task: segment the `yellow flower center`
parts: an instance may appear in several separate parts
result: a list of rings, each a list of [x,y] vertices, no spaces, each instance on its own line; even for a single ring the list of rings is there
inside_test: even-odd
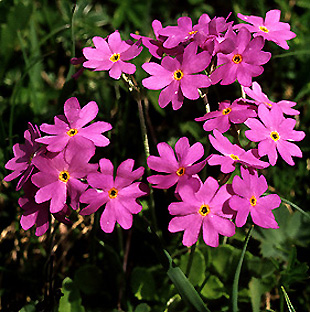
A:
[[[120,59],[120,54],[119,53],[115,53],[110,57],[110,61],[115,62],[119,61]]]
[[[270,134],[271,140],[272,138],[275,142],[279,140],[280,138],[280,136],[278,132],[276,131],[272,131]]]
[[[118,190],[113,187],[114,188],[111,188],[108,192],[110,198],[112,199],[116,198],[118,194]]]
[[[266,102],[265,102],[264,103],[270,107],[274,106],[270,103]]]
[[[225,108],[227,109],[223,109],[222,112],[223,115],[227,115],[233,110],[230,108]]]
[[[264,26],[260,26],[259,29],[264,32],[267,33],[270,31]]]
[[[199,214],[204,217],[210,213],[210,207],[207,205],[203,204],[203,206],[202,204],[199,210]]]
[[[60,172],[59,175],[59,180],[61,180],[63,182],[67,183],[70,178],[70,175],[68,171],[64,170]]]
[[[67,134],[68,135],[71,137],[76,135],[78,132],[78,130],[73,128],[66,132]]]
[[[190,30],[189,35],[192,35],[198,32],[199,31],[191,31]]]
[[[233,154],[231,154],[230,157],[234,160],[240,160],[238,156]]]
[[[236,64],[238,64],[242,62],[242,56],[239,54],[235,54],[232,59],[232,61]]]
[[[185,168],[184,167],[180,167],[176,172],[177,175],[179,176],[183,176],[185,173]]]
[[[175,80],[181,80],[182,79],[184,75],[182,71],[180,70],[176,70],[173,75]]]
[[[257,202],[257,200],[255,196],[254,195],[250,198],[249,202],[250,201],[251,206],[254,206],[252,207],[256,206]]]

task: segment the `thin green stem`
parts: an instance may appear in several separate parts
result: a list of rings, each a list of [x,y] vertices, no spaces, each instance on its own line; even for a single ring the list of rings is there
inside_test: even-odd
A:
[[[310,217],[309,213],[306,212],[301,208],[295,204],[284,198],[280,196],[281,201],[286,203],[294,208],[302,214],[309,219],[310,219]]]
[[[146,122],[144,115],[143,107],[142,102],[142,97],[141,90],[132,76],[128,76],[122,73],[122,77],[124,81],[127,85],[130,92],[134,93],[134,97],[137,103],[138,107],[138,112],[142,137],[144,148],[146,160],[150,155],[149,141],[148,136]],[[152,220],[155,229],[157,229],[157,223],[155,211],[155,204],[152,187],[151,189],[150,187],[150,192],[149,196],[150,200],[150,208]],[[147,176],[150,176],[151,174],[150,168],[147,165],[146,168]]]
[[[237,312],[239,311],[238,306],[238,287],[239,281],[242,265],[244,258],[247,246],[254,226],[252,225],[247,234],[242,252],[237,266],[235,274],[233,283],[232,298],[232,304],[233,312]]]
[[[186,269],[186,273],[185,273],[188,278],[189,278],[190,272],[192,265],[194,257],[196,246],[196,242],[195,244],[191,246],[190,253]]]

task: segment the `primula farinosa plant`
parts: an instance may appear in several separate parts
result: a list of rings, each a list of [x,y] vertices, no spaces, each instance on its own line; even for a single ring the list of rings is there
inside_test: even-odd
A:
[[[103,38],[98,36],[92,37],[93,47],[84,47],[82,59],[73,59],[74,64],[83,63],[83,68],[94,71],[108,71],[108,75],[115,80],[123,78],[139,105],[139,114],[144,138],[146,171],[140,160],[122,159],[118,165],[108,158],[101,158],[98,165],[91,159],[96,159],[96,147],[114,149],[108,137],[113,129],[110,123],[103,121],[95,121],[99,111],[97,103],[92,100],[82,108],[75,96],[64,102],[64,114],[55,116],[54,124],[30,125],[24,134],[25,142],[13,145],[14,157],[6,163],[5,168],[12,171],[5,177],[5,181],[17,180],[16,191],[23,189],[24,193],[18,202],[23,211],[20,222],[24,231],[36,226],[35,235],[40,236],[47,232],[52,218],[70,226],[72,210],[81,216],[99,214],[100,227],[104,233],[112,233],[117,226],[127,230],[133,227],[137,213],[147,218],[140,200],[144,197],[148,201],[150,210],[166,210],[171,215],[168,226],[171,237],[183,235],[182,244],[191,248],[205,244],[212,247],[217,247],[235,235],[236,228],[245,227],[247,232],[250,226],[277,229],[279,225],[273,212],[280,206],[281,200],[277,194],[271,192],[265,175],[269,168],[278,164],[294,166],[294,157],[303,157],[300,148],[294,142],[302,141],[306,133],[296,130],[297,103],[287,100],[271,101],[254,78],[262,75],[272,56],[265,46],[266,40],[273,42],[283,49],[289,49],[287,41],[295,37],[288,24],[280,21],[280,10],[270,10],[264,18],[238,14],[239,19],[248,23],[233,24],[229,17],[211,17],[204,13],[195,26],[190,17],[180,17],[175,25],[163,26],[159,20],[153,20],[154,38],[131,33],[132,40],[123,41],[118,30]],[[160,89],[158,104],[162,109],[171,109],[167,106],[170,102],[174,111],[190,105],[193,112],[204,99],[206,110],[204,116],[194,119],[205,132],[206,145],[185,136],[178,138],[173,146],[163,141],[157,144],[157,154],[149,155],[150,146],[141,103],[148,93]],[[224,90],[226,85],[238,84],[242,91],[242,97],[234,99],[222,99],[211,112],[207,96],[209,89],[217,84]],[[194,290],[188,292],[183,289],[189,282],[182,273],[177,279],[173,274],[169,276],[183,295],[198,311],[209,311]],[[141,52],[145,46],[150,54],[142,66],[145,76],[140,82],[133,76],[138,68],[132,62]],[[165,207],[158,205],[153,196],[155,189],[163,196],[170,195],[176,199]],[[154,227],[153,236],[157,237],[155,219],[147,220],[149,228]],[[218,170],[219,176],[208,176],[208,169],[214,166],[212,173]],[[233,297],[236,301],[236,290]]]

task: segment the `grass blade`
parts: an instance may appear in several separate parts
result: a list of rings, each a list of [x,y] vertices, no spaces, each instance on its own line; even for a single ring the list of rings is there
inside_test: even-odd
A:
[[[285,290],[284,286],[281,286],[281,289],[284,295],[285,300],[289,310],[289,312],[296,312],[296,311],[293,306],[290,300],[286,291]]]
[[[238,312],[238,287],[239,281],[242,265],[244,258],[248,242],[250,238],[254,226],[252,226],[248,232],[246,237],[245,242],[239,261],[237,266],[233,283],[232,298],[232,304],[233,312]]]

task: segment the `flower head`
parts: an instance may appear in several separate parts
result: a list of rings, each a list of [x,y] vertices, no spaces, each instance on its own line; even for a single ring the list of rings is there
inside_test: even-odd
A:
[[[221,166],[220,170],[224,173],[229,173],[235,171],[235,164],[239,163],[248,167],[260,169],[268,167],[269,165],[268,163],[260,160],[257,156],[256,150],[250,150],[246,151],[239,146],[235,144],[233,144],[216,129],[213,132],[214,138],[211,134],[209,137],[210,142],[214,148],[223,155],[211,154],[207,159],[208,164],[212,166],[217,165]]]
[[[49,204],[46,202],[38,204],[34,201],[34,196],[38,189],[29,180],[23,185],[23,189],[25,193],[25,195],[19,198],[18,202],[23,211],[20,221],[21,226],[24,230],[28,230],[30,228],[35,225],[36,227],[35,236],[41,236],[46,232],[49,227],[50,214],[49,209]],[[59,221],[65,224],[71,224],[71,221],[66,217],[69,215],[70,211],[67,205],[65,204],[62,209],[62,210],[52,215]]]
[[[153,188],[168,189],[177,183],[176,194],[180,188],[186,184],[191,183],[197,184],[196,178],[192,177],[204,168],[205,164],[205,160],[195,164],[204,154],[204,149],[201,143],[197,142],[190,147],[188,138],[182,137],[175,143],[175,154],[171,146],[164,142],[158,143],[157,148],[160,156],[148,156],[147,163],[150,169],[159,172],[168,173],[164,175],[153,175],[147,178],[148,182],[153,184]]]
[[[270,109],[273,105],[275,105],[279,107],[284,114],[291,115],[297,115],[301,113],[298,110],[291,108],[296,105],[296,103],[291,101],[283,100],[280,101],[276,103],[271,101],[267,96],[267,95],[262,92],[262,88],[261,87],[257,82],[253,82],[252,87],[252,89],[248,87],[244,87],[244,92],[255,101],[246,100],[249,102],[253,103],[257,105],[263,104]]]
[[[226,214],[226,202],[231,196],[227,190],[227,185],[225,185],[220,188],[218,183],[213,177],[208,177],[197,192],[193,189],[191,185],[187,185],[180,189],[179,194],[182,200],[181,202],[175,202],[170,204],[168,208],[170,214],[176,216],[169,222],[168,230],[173,233],[181,231],[184,231],[183,240],[183,244],[186,246],[191,246],[196,242],[202,228],[203,239],[206,244],[213,247],[217,247],[219,244],[219,234],[230,237],[234,235],[235,231],[235,225],[228,219],[232,217],[232,214]]]
[[[44,152],[44,148],[40,148],[40,144],[34,141],[41,136],[40,132],[37,126],[34,126],[30,123],[28,123],[28,130],[24,131],[25,144],[20,144],[18,143],[13,146],[14,157],[5,164],[5,168],[14,171],[8,175],[4,179],[4,181],[10,181],[16,178],[20,178],[16,186],[16,190],[20,190],[24,183],[28,180],[32,173],[34,168],[33,159]]]
[[[232,52],[235,46],[233,41],[224,34],[229,27],[231,27],[233,22],[226,23],[228,18],[220,17],[215,17],[211,20],[207,14],[202,14],[199,19],[198,23],[195,27],[196,32],[194,39],[202,49],[208,51],[212,55],[222,52],[221,53],[227,54]]]
[[[183,16],[185,17],[181,17],[177,20],[178,26],[168,26],[159,30],[158,33],[162,36],[167,37],[163,44],[163,47],[171,49],[179,45],[180,43],[187,42],[192,39],[193,39],[197,31],[192,25],[192,21],[190,17],[189,17]]]
[[[262,65],[268,62],[271,56],[272,55],[268,52],[261,51],[264,45],[264,39],[259,36],[251,40],[251,33],[245,28],[241,28],[237,35],[230,28],[227,33],[229,38],[233,40],[235,44],[235,49],[230,54],[217,53],[217,65],[219,66],[210,76],[213,84],[217,84],[220,80],[222,85],[227,85],[233,83],[237,79],[240,84],[244,86],[252,86],[252,78],[260,75],[263,71]]]
[[[239,24],[234,27],[238,29],[244,28],[248,29],[251,33],[255,33],[254,36],[261,36],[266,40],[275,42],[276,44],[285,49],[290,49],[286,41],[296,37],[296,34],[290,30],[290,25],[287,23],[280,22],[280,18],[281,12],[280,10],[271,10],[266,13],[265,21],[262,17],[252,16],[246,16],[239,13],[237,15],[240,19],[253,25],[243,24]]]
[[[78,148],[71,148],[67,150],[66,159],[64,153],[58,153],[55,157],[51,158],[44,156],[36,157],[33,162],[39,172],[32,176],[32,183],[39,188],[35,196],[35,201],[39,204],[50,200],[50,213],[56,213],[61,211],[66,203],[69,196],[70,200],[70,204],[73,209],[77,209],[79,206],[79,198],[82,192],[86,191],[87,185],[81,179],[85,178],[88,173],[96,171],[98,165],[87,163],[94,154],[94,150],[89,145],[83,152]]]
[[[81,108],[77,98],[71,97],[64,104],[64,115],[54,117],[55,124],[51,125],[43,123],[40,127],[40,130],[46,133],[50,134],[50,136],[45,136],[36,140],[36,142],[47,144],[47,150],[54,152],[59,152],[64,150],[68,143],[80,145],[84,144],[85,140],[90,141],[95,145],[103,147],[109,145],[109,139],[102,135],[102,133],[112,129],[111,124],[102,121],[98,121],[86,126],[90,122],[98,115],[98,107],[95,101],[90,102],[82,108]]]
[[[157,20],[152,21],[152,26],[155,36],[156,39],[151,38],[135,34],[131,34],[132,37],[137,40],[142,39],[142,44],[148,49],[152,56],[157,57],[155,58],[161,59],[163,55],[164,54],[171,55],[175,55],[180,54],[183,52],[184,48],[180,45],[176,47],[170,49],[163,47],[163,43],[168,38],[159,34],[159,31],[163,28],[161,22]]]
[[[163,108],[171,102],[174,110],[179,109],[183,103],[184,97],[194,100],[199,98],[198,88],[208,87],[211,83],[208,76],[201,74],[194,75],[194,74],[202,71],[209,65],[211,58],[210,54],[206,51],[196,54],[197,50],[197,45],[194,43],[190,43],[184,50],[184,54],[173,58],[167,56],[162,59],[161,65],[152,62],[143,64],[142,68],[152,76],[144,79],[142,81],[143,86],[149,89],[156,90],[164,88],[161,92],[159,98],[159,105]]]
[[[229,199],[229,205],[233,210],[237,211],[235,223],[238,227],[242,227],[246,222],[249,213],[254,223],[263,228],[279,228],[272,211],[274,209],[280,206],[281,200],[279,196],[275,194],[273,194],[262,196],[264,192],[266,192],[268,187],[266,179],[262,174],[259,178],[256,171],[252,174],[247,170],[241,167],[241,177],[235,176],[232,182],[232,187],[235,194]]]
[[[258,119],[250,118],[244,123],[251,129],[245,131],[245,135],[250,141],[259,142],[258,147],[258,152],[260,156],[268,155],[269,162],[273,167],[276,163],[278,157],[277,150],[281,157],[290,165],[294,165],[294,162],[291,156],[302,157],[302,153],[299,147],[290,141],[301,141],[305,136],[305,132],[293,130],[297,120],[290,118],[285,118],[280,108],[274,105],[270,110],[264,105],[259,105],[258,110],[258,116],[262,123]]]
[[[230,129],[231,123],[236,124],[244,123],[248,118],[252,117],[256,117],[256,113],[252,106],[248,104],[241,100],[235,100],[232,104],[228,101],[224,101],[219,103],[219,110],[207,113],[202,117],[194,119],[197,121],[206,121],[203,126],[205,131],[211,131],[215,129],[219,130],[222,134]]]
[[[87,181],[92,188],[83,193],[80,199],[81,203],[87,203],[88,205],[80,211],[80,215],[88,215],[93,213],[98,210],[101,206],[106,205],[100,219],[100,225],[103,231],[110,234],[114,229],[116,221],[118,222],[122,228],[129,229],[132,225],[133,219],[132,214],[136,214],[140,212],[143,207],[137,202],[137,198],[145,195],[148,193],[145,188],[147,186],[141,182],[132,182],[142,177],[145,168],[141,167],[133,171],[134,160],[128,159],[121,163],[118,168],[115,179],[113,173],[114,167],[110,160],[106,159],[99,160],[100,172],[92,173],[87,176]]]
[[[83,53],[87,61],[82,64],[86,68],[91,68],[97,71],[103,71],[108,70],[110,77],[118,80],[123,72],[127,74],[133,74],[136,70],[136,65],[126,62],[134,58],[141,53],[143,47],[139,47],[141,42],[140,40],[135,43],[131,45],[126,41],[122,41],[119,33],[120,32],[116,31],[109,35],[107,39],[102,38],[97,36],[92,39],[95,46],[95,48],[87,47],[83,49]]]

